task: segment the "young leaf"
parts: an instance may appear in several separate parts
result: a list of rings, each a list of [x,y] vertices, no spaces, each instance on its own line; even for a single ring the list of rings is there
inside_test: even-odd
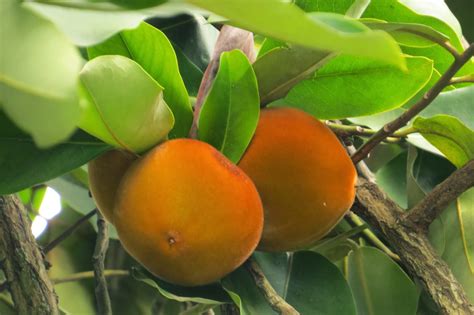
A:
[[[348,284],[339,269],[322,255],[313,252],[305,251],[293,253],[293,258],[286,299],[288,303],[296,308],[302,315],[321,314],[347,314],[356,315],[356,310],[355,303]]]
[[[49,149],[38,149],[31,137],[22,132],[9,120],[0,111],[0,195],[13,193],[36,184],[41,183],[65,173],[80,166],[111,148],[109,146],[86,134],[80,131],[76,132],[70,139]]]
[[[321,119],[336,119],[374,114],[401,106],[421,89],[430,79],[433,69],[433,63],[428,59],[421,57],[406,57],[408,71],[404,72],[394,67],[381,64],[370,60],[345,56],[339,56],[328,63],[316,73],[312,79],[303,81],[294,87],[285,98],[284,103],[301,109]]]
[[[219,150],[233,162],[237,163],[245,151],[253,135],[257,125],[259,114],[259,99],[256,78],[251,65],[246,57],[241,51],[235,50],[221,54],[219,69],[210,91],[202,107],[199,119],[199,136],[200,140],[208,142]]]
[[[419,293],[415,285],[400,267],[381,251],[372,247],[362,247],[350,253],[348,261],[348,280],[355,298],[357,307],[358,314],[374,315],[379,314],[389,315],[412,314],[416,314]]]
[[[117,147],[121,147],[134,152],[140,153],[150,148],[166,138],[174,123],[173,114],[163,99],[163,88],[146,73],[141,66],[129,59],[121,56],[101,56],[90,61],[86,64],[80,75],[80,79],[84,89],[84,112],[79,126],[86,131],[108,143]]]
[[[77,94],[77,77],[81,64],[81,60],[77,50],[62,33],[57,30],[52,23],[23,7],[23,3],[15,0],[2,0],[0,4],[1,27],[0,36],[2,44],[0,62],[0,108],[24,131],[31,135],[38,146],[43,148],[48,147],[68,138],[74,131],[79,120],[80,112]]]
[[[186,0],[190,3],[211,11],[231,20],[233,24],[273,38],[311,48],[374,58],[403,68],[404,62],[398,46],[392,38],[384,32],[372,31],[357,33],[347,32],[341,25],[341,16],[334,15],[330,17],[325,14],[325,19],[316,19],[307,15],[297,7],[291,4],[275,0],[262,0],[258,1],[248,0],[229,0],[225,1],[215,0]],[[353,20],[352,23],[364,26],[359,22]]]
[[[420,133],[432,144],[436,147],[457,167],[461,167],[470,160],[474,158],[474,131],[465,126],[460,120],[454,117],[446,115],[438,115],[427,119],[420,117],[414,120],[413,127]]]
[[[173,112],[175,119],[175,124],[170,133],[170,138],[184,137],[188,134],[192,121],[192,111],[187,92],[180,74],[175,53],[171,44],[164,34],[159,30],[146,23],[141,23],[136,29],[124,31],[107,40],[107,41],[96,46],[87,49],[91,59],[103,55],[120,55],[136,61],[150,76],[164,88],[163,95],[164,100]]]

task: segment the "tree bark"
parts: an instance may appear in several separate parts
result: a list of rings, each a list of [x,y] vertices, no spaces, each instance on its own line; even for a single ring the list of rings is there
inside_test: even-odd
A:
[[[30,221],[24,208],[18,198],[12,195],[0,196],[0,259],[3,263],[2,265],[17,313],[21,315],[54,315],[59,313],[57,302],[57,298],[43,262],[43,256],[31,232]]]
[[[390,199],[386,197],[377,185],[364,179],[359,179],[357,194],[357,198],[352,210],[359,215],[384,236],[400,257],[403,264],[409,272],[422,286],[430,295],[442,314],[474,314],[474,307],[469,301],[463,288],[455,278],[447,264],[436,254],[427,237],[424,230],[409,220],[404,220],[404,211]]]

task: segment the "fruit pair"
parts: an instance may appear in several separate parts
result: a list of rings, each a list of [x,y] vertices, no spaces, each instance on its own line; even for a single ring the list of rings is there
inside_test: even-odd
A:
[[[309,115],[296,109],[280,108],[262,110],[257,130],[238,167],[209,145],[196,140],[180,139],[168,141],[156,147],[140,159],[132,163],[131,158],[115,150],[92,162],[89,169],[91,189],[98,206],[108,220],[115,224],[122,243],[129,253],[156,275],[171,282],[184,285],[197,285],[209,283],[219,279],[239,266],[253,251],[259,242],[259,249],[270,251],[288,251],[307,247],[325,235],[340,219],[353,202],[356,172],[346,152],[334,134],[324,125]],[[112,163],[107,171],[108,160],[121,159]]]

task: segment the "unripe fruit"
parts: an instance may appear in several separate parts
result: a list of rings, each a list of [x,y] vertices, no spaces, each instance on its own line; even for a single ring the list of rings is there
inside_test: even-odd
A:
[[[216,281],[235,269],[247,259],[256,247],[261,235],[263,224],[263,209],[257,190],[248,176],[213,147],[203,142],[189,139],[176,139],[162,143],[132,165],[123,178],[118,190],[114,212],[114,221],[121,241],[126,250],[150,271],[164,280],[181,285],[192,286],[207,284]]]
[[[325,125],[308,114],[299,110],[290,108],[273,108],[262,110],[256,132],[239,165],[242,170],[254,181],[261,197],[265,213],[265,223],[261,241],[258,248],[267,251],[290,251],[307,247],[324,236],[335,226],[352,204],[355,194],[356,170],[347,153],[335,135]]]
[[[88,166],[89,182],[89,187],[98,209],[108,221],[113,223],[113,211],[117,189],[124,174],[136,158],[133,154],[118,150],[113,150],[107,152],[95,159],[89,162]]]

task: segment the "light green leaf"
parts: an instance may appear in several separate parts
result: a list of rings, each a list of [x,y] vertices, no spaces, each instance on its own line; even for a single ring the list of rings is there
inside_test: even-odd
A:
[[[324,14],[324,18],[311,17],[292,4],[275,0],[229,0],[225,1],[215,0],[188,0],[188,2],[227,18],[235,25],[277,39],[311,48],[374,58],[403,68],[404,62],[398,46],[392,38],[384,32],[370,31],[356,33],[348,32],[342,26],[349,23],[363,25],[357,21],[335,15],[331,16]],[[342,19],[346,19],[347,23],[341,23]]]
[[[339,56],[328,63],[316,73],[312,79],[303,81],[297,85],[289,92],[284,101],[288,105],[299,108],[321,119],[336,119],[374,114],[401,106],[421,89],[430,79],[433,69],[432,61],[422,57],[406,57],[408,72],[404,72],[394,67],[364,59],[345,56]]]
[[[173,112],[175,119],[175,124],[170,134],[170,138],[184,137],[188,134],[192,121],[192,111],[188,94],[180,74],[174,49],[169,41],[161,31],[146,23],[141,23],[136,29],[124,31],[116,35],[105,42],[93,47],[89,48],[88,52],[91,59],[103,55],[120,55],[131,59],[135,61],[152,77],[164,88],[163,95],[164,100]]]
[[[419,294],[417,288],[411,280],[397,264],[382,252],[375,248],[371,247],[361,247],[350,254],[348,260],[348,280],[355,298],[357,307],[358,314],[375,315],[382,314],[387,315],[412,314],[416,313]]]
[[[77,77],[81,64],[81,60],[77,50],[62,33],[57,30],[52,23],[32,12],[23,6],[21,2],[14,0],[1,0],[0,5],[1,22],[0,35],[2,45],[0,61],[0,108],[23,130],[32,135],[35,142],[39,147],[49,147],[69,137],[75,129],[80,115],[80,110],[77,95]]]
[[[43,150],[37,148],[31,137],[22,132],[0,111],[0,195],[13,193],[36,184],[39,184],[70,171],[84,164],[109,149],[111,147],[103,143],[81,131],[76,132],[70,139],[49,149]]]
[[[136,279],[145,283],[154,288],[167,299],[183,302],[190,302],[213,305],[217,305],[230,301],[223,289],[217,284],[213,284],[204,286],[190,287],[184,287],[168,283],[150,275],[149,273],[137,268],[132,268],[132,276]]]
[[[427,119],[420,117],[414,120],[413,127],[420,133],[432,144],[442,152],[452,163],[458,167],[461,167],[470,160],[474,158],[474,132],[463,124],[460,120],[454,117],[446,115],[438,115]]]
[[[255,131],[258,122],[259,112],[259,102],[258,89],[255,75],[253,69],[246,56],[240,50],[234,50],[230,52],[226,52],[221,55],[219,69],[210,91],[204,103],[200,113],[199,122],[199,139],[209,143],[219,150],[234,163],[238,162],[245,151]]]
[[[174,123],[173,114],[163,99],[163,88],[136,63],[130,59],[120,56],[102,56],[89,61],[85,66],[80,75],[80,79],[84,89],[84,112],[80,123],[80,127],[93,135],[114,146],[124,148],[130,151],[140,153],[150,148],[166,138]]]

